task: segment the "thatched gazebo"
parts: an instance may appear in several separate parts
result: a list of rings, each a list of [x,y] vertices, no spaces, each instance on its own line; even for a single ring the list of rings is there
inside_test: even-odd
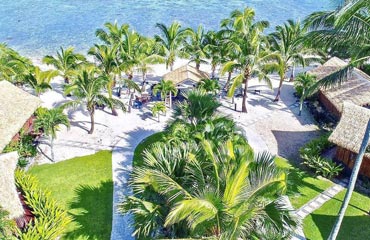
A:
[[[38,98],[26,92],[7,81],[0,81],[0,153],[2,152],[5,146],[11,142],[13,138],[17,138],[18,133],[23,127],[25,131],[31,128],[32,122],[32,116],[35,111],[41,104],[41,100]]]
[[[23,208],[18,195],[15,183],[14,172],[16,168],[18,160],[18,156],[17,152],[10,152],[12,153],[0,154],[0,206],[5,210],[9,212],[9,218],[14,219],[19,217],[23,215]]]
[[[337,126],[329,138],[329,141],[337,145],[336,156],[335,155],[336,160],[343,162],[348,168],[352,169],[357,155],[359,152],[367,125],[370,118],[370,110],[363,107],[361,107],[349,102],[344,102],[343,105],[342,115],[340,120]],[[364,156],[362,164],[359,173],[368,177],[370,177],[370,153],[366,152]]]
[[[209,76],[208,74],[200,70],[199,70],[192,66],[188,65],[185,65],[172,71],[164,75],[163,78],[164,80],[168,80],[172,81],[175,85],[176,87],[181,88],[192,88],[195,84],[199,83],[202,79],[206,79],[210,77]]]
[[[360,106],[370,106],[370,76],[369,76],[360,70],[356,68],[354,68],[347,81],[344,82],[339,86],[328,89],[320,89],[318,97],[320,102],[325,106],[325,108],[337,117],[340,118],[342,109],[342,105],[344,101],[352,102],[354,104]],[[333,57],[321,66],[311,70],[308,73],[316,76],[317,80],[320,80],[329,75],[348,65],[345,61],[335,57]]]

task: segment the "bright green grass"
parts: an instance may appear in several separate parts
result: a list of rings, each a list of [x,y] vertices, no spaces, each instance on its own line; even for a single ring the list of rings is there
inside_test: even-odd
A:
[[[279,166],[285,169],[289,169],[288,182],[288,195],[293,206],[297,209],[301,207],[312,199],[319,194],[334,184],[331,181],[321,178],[314,177],[303,171],[293,166],[285,159],[278,157],[275,162]]]
[[[361,194],[354,192],[351,199],[349,207],[348,206],[337,240],[361,240],[370,239],[370,218],[369,214],[370,208],[370,198]],[[327,202],[320,208],[315,211],[304,219],[304,232],[307,239],[316,240],[327,239],[335,222],[346,191],[342,191],[332,199]]]
[[[110,239],[112,216],[113,186],[112,179],[112,155],[110,151],[101,151],[93,155],[79,157],[53,164],[47,164],[36,166],[28,171],[39,179],[41,186],[51,191],[53,197],[66,208],[74,219],[74,220],[69,226],[65,235],[62,239],[76,239],[80,240],[84,239],[103,240]]]

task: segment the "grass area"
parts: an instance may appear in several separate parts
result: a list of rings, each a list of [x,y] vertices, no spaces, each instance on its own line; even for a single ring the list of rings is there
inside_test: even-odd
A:
[[[143,161],[142,154],[145,148],[156,142],[163,140],[166,134],[166,132],[157,132],[159,133],[155,133],[146,138],[141,142],[139,143],[134,152],[133,161],[133,166],[138,166],[142,165]]]
[[[369,239],[370,233],[370,218],[369,214],[370,208],[370,198],[354,191],[349,206],[347,209],[337,240],[346,240],[348,239],[355,240]],[[316,240],[323,239],[327,239],[335,222],[346,191],[342,191],[332,199],[327,202],[320,208],[315,211],[304,219],[304,232],[307,239]]]
[[[298,168],[292,166],[287,160],[283,158],[277,157],[276,160],[276,164],[282,168],[289,170],[288,183],[288,195],[293,206],[297,209],[301,207],[316,196],[334,184],[332,182],[324,178],[319,178],[312,176]]]
[[[101,151],[95,154],[71,159],[53,164],[47,164],[36,166],[30,169],[29,172],[38,178],[42,187],[51,191],[53,197],[69,211],[74,220],[68,227],[66,233],[62,239],[76,239],[80,240],[85,239],[103,240],[110,239],[112,216],[113,186],[112,179],[112,155],[111,151]]]

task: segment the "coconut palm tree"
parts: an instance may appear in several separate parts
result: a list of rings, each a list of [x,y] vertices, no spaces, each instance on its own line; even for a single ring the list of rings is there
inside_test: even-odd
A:
[[[46,135],[50,137],[51,160],[51,161],[55,161],[54,154],[54,139],[56,139],[56,133],[60,130],[60,126],[63,125],[67,127],[68,128],[70,127],[70,123],[68,118],[66,114],[63,113],[63,109],[61,108],[45,109],[46,108],[37,111],[37,116],[34,127],[37,129],[42,130],[42,132]]]
[[[80,64],[86,60],[84,56],[82,54],[74,53],[74,48],[69,46],[66,50],[61,47],[59,52],[58,50],[57,53],[56,57],[47,55],[43,59],[43,63],[45,63],[49,65],[53,65],[59,72],[59,75],[63,77],[66,84],[67,83],[68,84],[71,77],[76,70],[79,64]]]
[[[172,96],[176,96],[178,91],[174,84],[171,80],[161,80],[160,83],[156,84],[154,88],[153,89],[153,94],[156,95],[159,91],[161,95],[161,97],[164,101],[166,104],[166,99],[169,94],[169,108],[172,108]]]
[[[177,143],[173,146],[166,143],[157,143],[144,153],[144,164],[134,168],[130,182],[135,194],[125,200],[121,207],[122,211],[133,213],[135,218],[134,226],[137,237],[158,238],[204,238],[227,239],[267,239],[273,235],[277,238],[289,238],[294,232],[297,222],[293,214],[293,209],[287,204],[287,199],[284,195],[286,187],[286,174],[282,172],[275,166],[273,157],[266,153],[255,156],[252,150],[248,145],[236,143],[230,141],[220,144],[217,148],[210,141],[203,141],[198,145],[191,142],[185,143]]]
[[[98,66],[104,74],[106,78],[107,79],[108,79],[106,87],[110,99],[113,95],[113,88],[115,84],[116,75],[118,71],[118,57],[117,53],[118,46],[114,46],[100,45],[95,44],[95,46],[90,49],[88,53],[94,57],[98,64]],[[112,115],[117,116],[118,114],[114,107],[113,109],[112,107]]]
[[[316,78],[316,77],[307,73],[303,73],[298,75],[295,81],[295,86],[302,89],[302,93],[300,97],[300,103],[299,112],[299,116],[300,116],[302,111],[303,105],[304,100],[310,95],[312,95],[315,91],[316,93],[317,88],[312,88],[315,86]]]
[[[23,84],[25,76],[29,74],[29,73],[34,67],[30,59],[22,56],[17,52],[6,45],[3,42],[0,46],[0,77],[15,84]]]
[[[339,51],[339,53],[346,52],[351,59],[350,63],[336,72],[318,81],[318,85],[328,87],[339,84],[347,80],[348,74],[352,69],[353,67],[361,65],[370,59],[370,18],[369,20],[370,4],[368,0],[355,0],[353,1],[345,1],[343,6],[333,11],[315,12],[305,19],[305,24],[311,31],[306,35],[307,44],[314,46],[331,50],[331,52]]]
[[[211,69],[212,69],[211,78],[215,78],[215,72],[218,65],[222,63],[222,57],[223,57],[221,53],[222,44],[222,40],[220,32],[210,31],[208,31],[205,35],[205,40],[204,52],[205,54],[207,59],[210,59]]]
[[[73,107],[81,104],[85,105],[90,116],[91,122],[91,126],[88,132],[90,134],[94,133],[95,115],[95,109],[96,105],[104,104],[111,109],[118,107],[124,111],[125,111],[125,106],[120,100],[109,97],[107,97],[101,93],[102,90],[107,84],[110,80],[106,74],[97,74],[97,69],[91,69],[89,70],[85,69],[80,72],[75,80],[71,85],[67,86],[65,90],[65,94],[73,93],[73,95],[77,98],[63,105],[63,107]]]
[[[272,51],[276,51],[279,55],[277,67],[277,71],[280,78],[277,94],[274,101],[279,101],[282,85],[285,78],[286,71],[291,68],[292,70],[290,78],[292,81],[294,77],[294,69],[297,64],[304,66],[308,63],[314,60],[320,60],[316,57],[311,57],[314,53],[313,51],[305,47],[303,43],[303,37],[306,32],[306,28],[302,27],[300,21],[296,22],[292,20],[288,20],[284,25],[276,27],[276,31],[270,34],[269,37]]]
[[[166,68],[170,67],[171,72],[173,70],[173,66],[176,59],[181,53],[181,49],[183,46],[184,39],[186,38],[187,33],[186,29],[182,29],[180,23],[174,21],[170,26],[166,26],[160,23],[157,23],[156,26],[160,31],[160,35],[155,35],[155,40],[161,44],[161,53],[165,58]]]
[[[190,28],[186,30],[186,34],[190,37],[188,41],[184,41],[184,46],[183,50],[187,56],[186,57],[190,59],[190,62],[195,62],[196,65],[196,69],[199,70],[200,68],[200,64],[203,63],[207,63],[206,58],[205,45],[206,47],[206,34],[202,25],[199,25],[197,31],[194,31],[194,30]]]
[[[195,126],[202,123],[213,116],[218,107],[221,105],[215,98],[214,96],[210,95],[206,92],[201,90],[194,90],[190,91],[185,95],[186,101],[179,103],[175,109],[174,115],[178,118],[182,118],[184,121],[189,123]]]
[[[255,14],[254,10],[250,8],[246,8],[243,12],[236,10],[231,13],[231,20],[234,30],[230,37],[229,41],[227,43],[229,48],[234,49],[238,56],[234,61],[229,61],[224,64],[222,68],[222,74],[238,69],[241,72],[232,79],[233,83],[229,91],[229,96],[233,96],[238,87],[243,86],[242,112],[247,112],[246,103],[247,96],[248,82],[252,76],[257,76],[259,80],[264,81],[271,87],[271,81],[267,74],[272,70],[272,61],[276,54],[269,52],[266,45],[266,40],[263,34],[264,29],[268,26],[268,22],[262,21],[255,22],[254,19]]]
[[[166,113],[166,107],[164,103],[165,102],[158,102],[154,103],[154,104],[152,108],[152,113],[154,117],[157,115],[158,115],[158,122],[160,122],[160,114],[162,113]]]
[[[48,89],[52,89],[50,83],[53,78],[59,75],[59,72],[56,70],[49,70],[43,71],[37,66],[33,68],[29,71],[29,73],[25,76],[24,81],[24,83],[27,84],[33,88],[37,96],[38,96],[42,93],[47,91]]]
[[[208,93],[212,93],[210,94],[216,95],[217,93],[220,89],[219,83],[216,80],[212,79],[201,79],[201,80],[198,84],[197,88],[203,90]]]

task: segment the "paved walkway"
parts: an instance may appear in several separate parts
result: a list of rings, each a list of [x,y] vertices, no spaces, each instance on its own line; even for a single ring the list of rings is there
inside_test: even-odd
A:
[[[130,225],[133,216],[126,214],[125,216],[117,212],[117,204],[119,204],[123,195],[128,195],[132,194],[131,190],[128,185],[129,175],[132,169],[132,163],[134,151],[137,146],[142,140],[156,132],[163,130],[164,123],[150,125],[145,128],[136,129],[130,132],[124,134],[124,136],[118,142],[113,149],[112,158],[112,167],[114,188],[113,191],[113,213],[111,237],[112,240],[126,240],[135,239],[132,236],[133,230]]]

